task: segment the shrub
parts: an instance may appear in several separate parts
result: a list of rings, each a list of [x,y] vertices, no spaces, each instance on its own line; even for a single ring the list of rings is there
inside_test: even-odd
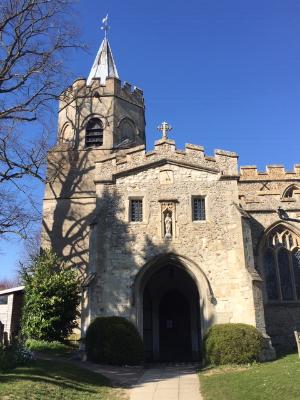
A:
[[[86,350],[88,359],[97,363],[104,363],[120,365],[133,365],[140,364],[143,358],[143,344],[138,332],[134,325],[126,319],[122,317],[97,317],[90,325],[87,331],[86,338]]]
[[[73,269],[66,269],[57,255],[50,250],[46,250],[39,256],[35,258],[29,267],[24,267],[20,274],[25,286],[25,296],[22,321],[22,333],[25,338],[30,338],[49,341],[63,341],[73,330],[77,325],[76,318],[78,315],[78,307],[80,300],[80,288],[76,273]]]
[[[231,364],[244,364],[258,360],[259,354],[262,349],[263,341],[262,335],[255,327],[245,324],[229,324],[221,324],[213,326],[209,331],[204,340],[204,345],[205,359],[207,363],[216,365]]]
[[[25,343],[25,347],[30,350],[32,351],[36,351],[44,353],[51,353],[60,354],[62,355],[70,353],[73,349],[73,348],[63,343],[56,341],[50,342],[41,340],[31,339],[27,339]]]
[[[0,371],[4,371],[12,369],[25,364],[32,360],[33,360],[33,355],[31,351],[26,349],[21,343],[15,342],[7,346],[0,345]]]

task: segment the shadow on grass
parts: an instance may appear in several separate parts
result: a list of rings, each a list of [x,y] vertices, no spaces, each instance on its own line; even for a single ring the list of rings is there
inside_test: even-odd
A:
[[[111,386],[108,379],[98,374],[73,365],[67,362],[57,361],[39,360],[37,361],[32,361],[29,365],[17,368],[13,370],[0,374],[0,384],[5,384],[9,383],[12,385],[23,382],[30,382],[44,385],[46,384],[55,386],[60,388],[73,390],[78,392],[97,393],[101,387],[105,388],[110,388]]]

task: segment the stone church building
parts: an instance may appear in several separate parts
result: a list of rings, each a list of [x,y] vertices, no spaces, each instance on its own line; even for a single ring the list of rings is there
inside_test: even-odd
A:
[[[207,156],[202,146],[187,143],[184,149],[177,149],[174,141],[168,138],[168,123],[161,124],[161,139],[156,141],[152,150],[146,151],[145,120],[145,104],[142,90],[120,81],[109,43],[106,36],[101,45],[88,79],[78,79],[62,93],[59,104],[57,144],[49,152],[47,178],[43,210],[42,248],[51,247],[71,266],[77,269],[82,279],[81,331],[83,336],[91,320],[97,316],[124,316],[135,324],[143,338],[146,358],[150,360],[201,360],[202,340],[211,325],[222,323],[244,323],[254,325],[264,334],[270,352],[279,345],[294,346],[293,330],[300,329],[300,165],[295,165],[294,170],[289,172],[280,165],[268,165],[265,172],[258,172],[255,166],[238,167],[237,153],[216,149],[213,156]]]

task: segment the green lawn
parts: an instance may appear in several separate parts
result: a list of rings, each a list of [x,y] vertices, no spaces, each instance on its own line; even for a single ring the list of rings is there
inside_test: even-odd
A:
[[[100,375],[78,367],[65,362],[45,361],[40,360],[34,362],[29,366],[20,367],[10,372],[0,373],[0,400],[95,400],[113,400],[122,399],[121,391],[110,387],[108,381]]]
[[[246,367],[224,367],[208,369],[204,369],[199,373],[201,385],[201,391],[205,400],[300,400],[300,360],[296,354],[292,354],[281,358],[275,361],[262,364],[257,364]]]

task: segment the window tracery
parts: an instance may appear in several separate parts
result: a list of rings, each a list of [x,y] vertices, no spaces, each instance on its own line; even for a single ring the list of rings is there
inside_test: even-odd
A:
[[[264,273],[266,289],[268,300],[275,301],[300,301],[300,238],[288,229],[282,226],[281,226],[270,232],[267,238],[263,255]]]

